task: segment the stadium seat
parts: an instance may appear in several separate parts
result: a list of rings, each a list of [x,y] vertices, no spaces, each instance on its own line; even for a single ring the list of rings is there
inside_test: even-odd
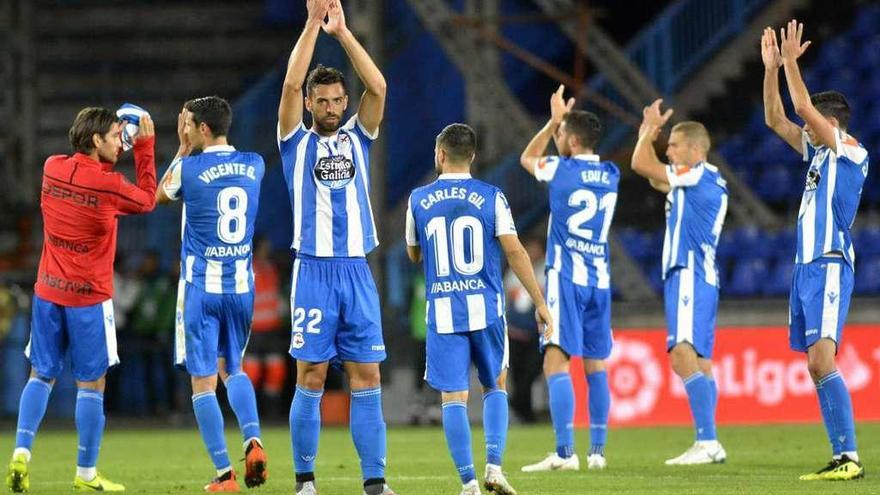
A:
[[[880,256],[880,226],[875,225],[862,228],[853,233],[853,242],[855,251],[858,256],[868,257],[873,256]],[[860,262],[861,260],[856,261]]]
[[[729,295],[739,297],[760,295],[767,278],[768,262],[762,258],[742,258],[735,264],[725,292]]]
[[[794,269],[794,257],[793,256],[779,256],[774,263],[769,278],[765,279],[765,283],[762,293],[769,296],[785,296],[790,293],[792,276]]]
[[[854,293],[861,295],[875,295],[880,294],[880,255],[874,255],[872,256],[858,258],[856,262],[857,268],[855,271],[855,280]]]

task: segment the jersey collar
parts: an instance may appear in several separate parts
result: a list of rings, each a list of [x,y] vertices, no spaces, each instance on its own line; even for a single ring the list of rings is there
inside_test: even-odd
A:
[[[470,173],[447,173],[439,175],[438,180],[461,180],[473,178]]]
[[[230,152],[235,151],[234,146],[226,144],[228,145],[217,145],[209,146],[203,149],[203,153],[220,152]]]
[[[599,155],[591,154],[578,154],[573,157],[573,158],[591,162],[598,162],[601,160],[600,159]]]

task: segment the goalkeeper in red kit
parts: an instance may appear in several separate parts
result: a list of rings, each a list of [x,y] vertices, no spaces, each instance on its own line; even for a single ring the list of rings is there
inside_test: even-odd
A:
[[[91,107],[79,111],[69,132],[73,155],[53,155],[44,164],[41,192],[41,207],[44,229],[44,240],[33,300],[30,340],[25,350],[32,367],[30,378],[21,395],[16,435],[16,444],[5,482],[14,493],[29,490],[28,466],[33,441],[45,411],[51,389],[62,368],[65,356],[69,353],[72,370],[78,389],[74,419],[78,433],[78,457],[74,488],[78,490],[123,491],[124,487],[101,476],[95,468],[104,427],[103,397],[106,369],[119,363],[117,351],[112,300],[113,292],[112,277],[116,246],[118,216],[150,212],[155,206],[156,177],[154,159],[154,127],[149,115],[141,116],[134,151],[137,179],[134,185],[113,168],[122,149],[122,123],[111,110]]]

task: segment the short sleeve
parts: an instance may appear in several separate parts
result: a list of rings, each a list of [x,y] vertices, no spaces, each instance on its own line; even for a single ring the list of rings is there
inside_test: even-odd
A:
[[[537,180],[543,182],[550,182],[554,177],[559,165],[560,159],[558,156],[547,156],[539,159],[534,170],[534,174]]]
[[[843,158],[847,161],[857,166],[861,166],[866,161],[868,153],[866,149],[859,144],[858,140],[853,137],[848,135],[839,129],[835,128],[836,153],[838,157]]]
[[[406,235],[405,233],[406,241],[408,246],[419,246],[419,241],[416,229],[414,217],[412,211],[412,205],[411,201],[412,199],[411,196],[407,203],[406,220]]]
[[[378,128],[375,133],[370,134],[359,119],[359,115],[355,114],[347,121],[343,127],[343,129],[356,133],[360,137],[368,142],[371,142],[378,138]]]
[[[179,200],[182,190],[182,168],[183,158],[181,157],[173,161],[163,177],[161,186],[166,196],[172,200]]]
[[[667,178],[671,187],[688,187],[696,185],[699,181],[705,168],[701,166],[692,167],[684,165],[667,165],[666,168]]]
[[[517,233],[512,215],[506,198],[502,191],[497,192],[495,202],[495,236],[498,237],[504,235],[515,234]]]
[[[286,151],[296,147],[298,144],[308,132],[308,130],[302,121],[290,132],[286,136],[281,136],[280,121],[277,125],[276,132],[277,141],[279,149],[283,156]]]

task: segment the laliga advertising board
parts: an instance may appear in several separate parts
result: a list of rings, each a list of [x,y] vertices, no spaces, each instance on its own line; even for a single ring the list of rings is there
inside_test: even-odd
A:
[[[814,387],[807,370],[805,355],[789,350],[787,327],[736,327],[717,329],[713,369],[719,392],[717,418],[718,424],[738,424],[822,422]],[[691,417],[683,384],[670,368],[666,351],[666,329],[628,329],[615,331],[613,352],[608,361],[609,384],[612,398],[610,422],[617,425],[691,425]],[[852,397],[856,421],[880,420],[880,332],[880,325],[847,325],[844,330],[843,344],[839,350],[837,364],[846,381]],[[577,398],[575,425],[587,426],[586,387],[581,360],[573,358],[571,370]]]

